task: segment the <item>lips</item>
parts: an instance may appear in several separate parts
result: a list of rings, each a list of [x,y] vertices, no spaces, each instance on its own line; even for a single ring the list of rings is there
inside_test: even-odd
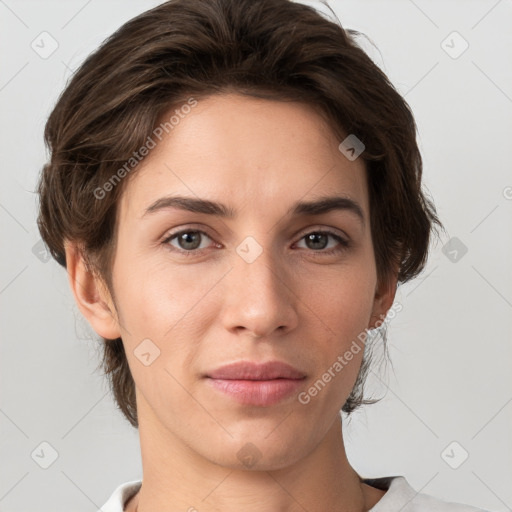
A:
[[[231,380],[259,380],[288,379],[302,379],[306,376],[305,373],[283,362],[277,361],[273,361],[261,364],[247,361],[242,361],[226,365],[208,373],[207,376],[214,379]]]
[[[303,381],[306,377],[305,373],[285,363],[277,361],[268,362],[263,364],[242,361],[230,364],[217,369],[206,375],[207,383],[211,385],[214,390],[219,391],[241,404],[246,405],[265,407],[277,404],[295,392],[303,385]]]

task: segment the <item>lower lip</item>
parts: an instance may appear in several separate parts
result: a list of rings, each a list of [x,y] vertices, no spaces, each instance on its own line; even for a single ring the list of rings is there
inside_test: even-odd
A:
[[[261,380],[232,380],[214,379],[210,378],[208,379],[213,387],[230,396],[240,403],[247,405],[262,406],[268,406],[276,404],[296,391],[302,384],[304,379],[283,379]]]

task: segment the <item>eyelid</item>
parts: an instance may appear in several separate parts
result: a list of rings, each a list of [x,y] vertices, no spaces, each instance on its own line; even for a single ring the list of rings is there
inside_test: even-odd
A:
[[[213,236],[208,233],[205,229],[202,229],[193,225],[188,225],[181,227],[174,231],[168,232],[163,236],[161,243],[165,245],[165,244],[170,245],[170,241],[179,235],[183,233],[192,232],[199,233],[205,236],[211,240],[215,245],[222,245],[215,241]],[[188,251],[172,246],[172,249],[179,252],[184,252],[190,254],[197,254],[207,249],[196,249],[192,251]]]
[[[199,232],[207,236],[212,239],[214,237],[208,233],[204,226],[200,224],[187,224],[182,226],[178,226],[175,230],[174,228],[165,232],[165,233],[162,237],[163,241],[167,240],[183,232],[193,231],[194,232]]]
[[[321,232],[322,233],[336,235],[348,242],[350,238],[346,233],[339,229],[325,226],[319,226],[310,226],[304,230],[299,232],[300,236],[296,235],[298,237],[296,241],[298,241],[308,234]],[[198,232],[205,235],[213,240],[214,237],[206,231],[203,227],[198,224],[182,225],[175,231],[166,232],[162,238],[163,242],[167,241],[177,235],[184,232],[191,231]]]
[[[306,251],[314,257],[331,256],[340,254],[348,250],[352,247],[352,242],[350,238],[344,234],[342,236],[337,230],[326,228],[313,228],[302,234],[294,244],[294,245],[302,241],[308,234],[322,234],[332,238],[337,241],[337,246],[329,249],[314,250],[305,248],[299,249],[302,251]]]
[[[350,237],[343,231],[337,228],[332,227],[323,225],[319,225],[315,226],[310,226],[303,231],[299,232],[298,240],[302,239],[305,236],[311,233],[323,233],[332,235],[337,236],[341,238],[348,243],[350,241]]]

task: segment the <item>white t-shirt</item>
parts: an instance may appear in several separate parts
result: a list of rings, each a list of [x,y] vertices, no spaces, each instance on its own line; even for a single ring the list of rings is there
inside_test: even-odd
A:
[[[367,484],[387,492],[369,512],[486,512],[471,506],[442,501],[426,494],[416,492],[409,484],[404,476],[396,476],[373,479],[366,479],[362,481]],[[125,505],[128,501],[140,488],[142,481],[138,480],[124,483],[117,487],[109,499],[98,512],[123,512]]]

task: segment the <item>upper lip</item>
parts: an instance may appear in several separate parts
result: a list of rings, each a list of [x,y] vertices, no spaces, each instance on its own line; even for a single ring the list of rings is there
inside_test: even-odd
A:
[[[269,380],[281,378],[294,379],[301,379],[305,377],[305,373],[297,369],[286,363],[278,361],[272,361],[264,363],[259,363],[248,361],[239,361],[218,368],[208,373],[206,376],[214,379],[237,380]]]

